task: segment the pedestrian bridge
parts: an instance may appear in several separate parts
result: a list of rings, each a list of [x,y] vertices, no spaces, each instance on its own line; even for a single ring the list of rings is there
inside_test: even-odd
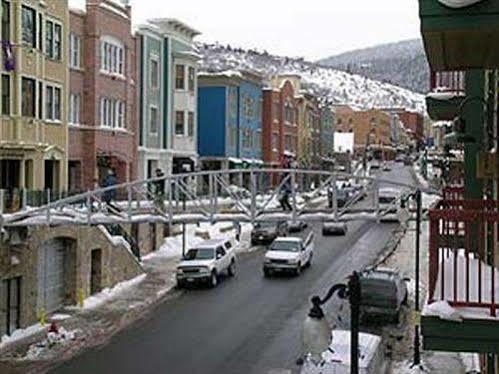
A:
[[[0,227],[34,226],[122,224],[156,222],[168,224],[224,221],[233,222],[249,222],[295,220],[327,222],[361,220],[381,220],[400,206],[400,200],[417,190],[434,194],[438,192],[415,185],[400,183],[380,178],[314,170],[280,169],[246,169],[240,170],[206,171],[148,179],[102,188],[54,201],[39,207],[24,206],[20,211],[6,213],[0,208]],[[397,199],[388,204],[379,204],[379,191],[388,187],[399,189]],[[290,191],[289,200],[291,210],[283,210],[279,201],[284,185]],[[341,185],[349,183],[359,186],[358,191],[346,199],[340,191]],[[109,205],[102,201],[104,196],[112,196],[112,201]],[[158,194],[158,187],[164,187],[163,194]]]

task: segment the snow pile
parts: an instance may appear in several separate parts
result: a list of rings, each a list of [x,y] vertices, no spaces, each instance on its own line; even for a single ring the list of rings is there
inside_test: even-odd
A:
[[[447,301],[443,300],[444,301],[439,301],[425,306],[423,312],[424,316],[436,316],[443,320],[458,322],[462,322],[462,318],[459,312],[455,309],[450,306]]]
[[[0,343],[0,349],[9,344],[35,334],[44,330],[46,328],[39,323],[28,327],[24,329],[19,329],[13,332],[10,336],[6,335],[2,336]]]
[[[39,359],[46,353],[56,346],[64,345],[70,342],[75,340],[77,334],[82,331],[77,329],[76,330],[68,331],[63,328],[65,327],[59,327],[56,332],[48,332],[46,338],[40,342],[32,344],[29,348],[25,356],[20,359],[33,360]]]
[[[426,374],[429,372],[425,370],[424,369],[425,365],[418,366],[414,366],[412,361],[407,361],[403,362],[397,362],[394,364],[392,369],[392,373],[397,374]]]
[[[210,239],[219,238],[235,238],[235,230],[227,231],[227,223],[219,222],[212,225],[209,223],[200,223],[199,228],[197,225],[193,224],[186,225],[186,250],[195,246],[204,241],[208,236]],[[143,257],[143,260],[149,260],[155,258],[180,258],[182,254],[182,234],[165,238],[164,244],[156,251]],[[248,233],[252,230],[252,225],[248,223],[241,223],[241,242],[236,246],[236,250],[239,251],[249,248],[249,237]]]
[[[128,290],[141,282],[146,278],[146,274],[142,274],[130,280],[119,283],[111,288],[106,288],[99,293],[95,295],[89,297],[84,300],[84,305],[82,309],[94,309],[100,306],[121,293]],[[80,309],[79,307],[75,306],[65,307],[66,310]]]
[[[302,87],[315,95],[325,97],[337,104],[346,104],[359,109],[369,109],[373,107],[402,107],[420,112],[425,112],[425,99],[423,95],[386,83],[376,81],[360,76],[340,71],[298,58],[293,58],[271,55],[266,52],[227,47],[217,44],[199,44],[197,46],[202,57],[201,70],[209,72],[216,72],[240,70],[248,70],[260,74],[264,79],[269,80],[276,75],[289,74],[301,76],[302,82]]]

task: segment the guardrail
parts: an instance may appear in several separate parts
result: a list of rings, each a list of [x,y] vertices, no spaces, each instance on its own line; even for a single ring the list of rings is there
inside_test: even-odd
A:
[[[499,222],[499,201],[485,200],[442,200],[429,211],[430,225],[429,262],[429,302],[440,300],[447,300],[451,306],[460,307],[472,307],[489,308],[491,316],[496,316],[496,310],[499,306],[499,288],[495,285],[499,277],[499,270],[495,265],[495,250],[497,233],[497,226]]]

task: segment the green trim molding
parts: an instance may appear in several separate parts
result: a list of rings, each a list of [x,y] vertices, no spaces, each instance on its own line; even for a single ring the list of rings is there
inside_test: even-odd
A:
[[[448,321],[443,320],[436,316],[423,316],[421,318],[421,328],[423,339],[423,348],[426,350],[438,351],[461,352],[492,353],[499,354],[499,320],[495,319],[484,319],[476,320],[466,319],[461,322]]]
[[[419,0],[419,7],[421,22],[421,31],[426,51],[431,68],[435,71],[441,71],[464,70],[470,68],[499,68],[499,48],[497,48],[497,40],[499,40],[499,0],[484,0],[468,7],[453,9],[442,4],[437,0]]]
[[[464,95],[455,94],[434,93],[426,95],[426,99],[427,111],[431,119],[437,121],[449,121],[454,119],[459,113],[459,108],[465,97]]]

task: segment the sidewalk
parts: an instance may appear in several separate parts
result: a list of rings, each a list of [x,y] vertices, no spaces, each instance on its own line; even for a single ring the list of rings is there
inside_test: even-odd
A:
[[[409,277],[413,280],[408,284],[409,292],[409,308],[404,308],[403,322],[398,326],[388,326],[383,329],[383,338],[391,350],[393,374],[414,374],[419,373],[418,369],[411,369],[414,344],[414,326],[412,315],[414,303],[415,285],[415,222],[411,222],[409,229],[402,238],[395,252],[381,266],[399,269],[403,277]],[[454,353],[423,351],[421,346],[422,364],[428,373],[449,374],[464,374],[465,370],[459,353]],[[428,274],[428,259],[429,225],[427,221],[423,221],[421,230],[420,263],[420,306],[423,306],[426,298]],[[428,208],[435,198],[429,195],[423,194],[423,209]]]
[[[155,306],[168,299],[179,295],[181,291],[175,290],[175,269],[182,253],[181,236],[166,238],[165,243],[158,251],[144,257],[142,263],[146,273],[136,278],[119,284],[112,289],[105,289],[100,293],[85,300],[83,309],[76,306],[65,307],[57,313],[50,316],[45,326],[37,325],[15,332],[12,337],[4,337],[0,344],[0,374],[32,373],[41,374],[56,362],[66,360],[88,348],[105,343],[116,333],[154,310]],[[195,230],[200,234],[209,234],[212,238],[220,235],[220,229],[228,230],[227,224],[217,224],[213,226],[205,225],[199,229],[194,225],[188,225],[187,245],[192,245],[204,239],[194,235]],[[251,247],[249,243],[251,225],[243,225],[240,244],[235,248],[239,253],[249,251]],[[55,322],[60,334],[48,333],[51,322]],[[236,235],[232,229],[229,235]]]

